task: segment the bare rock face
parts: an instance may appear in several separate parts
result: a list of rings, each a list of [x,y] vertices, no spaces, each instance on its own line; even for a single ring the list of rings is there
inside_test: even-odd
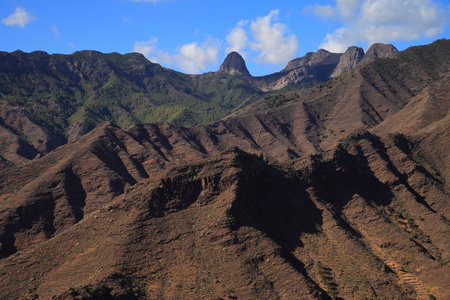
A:
[[[367,52],[362,59],[360,63],[362,64],[367,63],[376,57],[383,58],[393,58],[398,52],[398,51],[393,45],[389,44],[376,43],[372,45],[371,45],[368,50]]]
[[[284,69],[277,73],[259,78],[264,84],[258,86],[264,91],[278,90],[292,84],[300,84],[306,82],[311,82],[315,80],[320,81],[327,81],[339,62],[342,53],[332,53],[324,49],[320,49],[316,52],[308,52],[305,56],[291,60]]]
[[[307,66],[312,67],[337,64],[342,54],[338,53],[332,53],[324,49],[320,49],[316,52],[308,52],[305,56],[290,61],[288,64],[281,72],[288,71]]]
[[[223,63],[220,67],[219,72],[224,72],[230,75],[245,76],[250,76],[250,74],[247,68],[244,60],[240,54],[236,52],[232,52],[227,55],[227,56]]]
[[[346,52],[341,56],[339,62],[331,76],[331,77],[335,77],[339,76],[342,72],[355,68],[362,59],[364,56],[364,50],[359,47],[353,46],[348,48]]]

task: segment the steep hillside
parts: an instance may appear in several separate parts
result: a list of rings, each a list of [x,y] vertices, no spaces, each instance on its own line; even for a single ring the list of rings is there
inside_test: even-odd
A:
[[[447,84],[450,67],[450,58],[447,53],[450,48],[450,42],[443,39],[425,47],[413,47],[406,50],[394,58],[377,59],[356,69],[345,72],[338,77],[309,89],[270,95],[226,118],[226,120],[236,119],[245,122],[254,118],[273,121],[281,130],[285,137],[283,143],[293,150],[303,148],[320,150],[327,149],[339,140],[355,130],[362,128],[372,128],[403,109],[414,97],[419,97],[425,87],[434,82],[438,82],[436,86]],[[250,129],[244,125],[253,136],[259,136],[266,128],[257,125]],[[444,102],[447,96],[444,88],[440,96]],[[422,63],[410,63],[415,59],[421,59]],[[278,136],[279,130],[270,132]],[[411,120],[403,119],[405,123]],[[282,136],[276,139],[283,140]],[[429,47],[428,51],[424,50]]]
[[[9,235],[13,251],[1,253],[6,257],[0,261],[1,293],[9,298],[38,295],[42,298],[75,299],[81,295],[86,299],[126,299],[204,298],[243,299],[254,298],[277,299],[328,299],[338,297],[346,299],[377,298],[404,299],[426,299],[430,294],[443,299],[450,295],[446,241],[449,233],[448,216],[448,195],[442,189],[441,181],[396,145],[396,138],[381,139],[367,132],[362,132],[348,138],[328,154],[294,161],[285,166],[268,165],[262,158],[247,154],[235,148],[196,163],[178,166],[161,175],[145,176],[146,164],[129,164],[125,155],[112,145],[108,149],[117,153],[116,158],[107,152],[97,159],[85,157],[86,170],[71,159],[54,164],[53,170],[45,171],[25,187],[3,202],[18,205],[7,212],[3,211],[3,242]],[[34,186],[36,194],[23,204],[8,200],[30,191]],[[123,151],[131,152],[133,143],[128,142]],[[148,177],[135,184],[130,178]],[[85,171],[94,168],[90,177]]]
[[[16,138],[20,146],[5,148],[0,175],[0,295],[6,299],[397,299],[450,299],[449,251],[450,221],[450,131],[449,104],[450,94],[449,41],[441,40],[427,46],[409,48],[393,58],[377,58],[314,88],[270,94],[223,119],[201,126],[185,127],[163,122],[133,125],[126,130],[111,122],[104,122],[89,132],[39,157],[46,141],[58,142],[57,138],[33,123],[24,111],[5,102],[1,135],[4,140]],[[237,82],[248,75],[243,61],[233,53],[217,73],[190,76],[194,89],[211,86],[216,78]],[[351,49],[348,56],[358,57],[356,49]],[[25,163],[12,165],[14,159],[22,159]],[[23,129],[19,132],[14,130],[13,122]]]

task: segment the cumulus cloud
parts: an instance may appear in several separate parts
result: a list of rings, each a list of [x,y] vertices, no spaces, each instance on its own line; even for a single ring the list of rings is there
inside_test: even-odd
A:
[[[258,61],[266,63],[277,64],[282,64],[287,62],[294,58],[298,50],[298,42],[296,36],[292,34],[285,36],[288,32],[286,25],[279,23],[272,24],[272,19],[276,19],[279,13],[279,10],[274,10],[264,17],[259,17],[256,21],[252,21],[250,26],[254,40],[255,41],[250,43],[250,47],[254,50],[259,51]]]
[[[256,61],[262,63],[267,63],[279,65],[284,64],[296,56],[298,49],[298,42],[296,36],[290,33],[286,25],[272,22],[278,17],[279,11],[274,9],[266,16],[257,18],[253,21],[247,20],[242,20],[237,23],[236,27],[232,29],[226,37],[227,45],[226,52],[236,51],[245,57],[253,53],[257,56]],[[206,42],[202,43],[197,42],[187,43],[177,48],[174,54],[170,54],[158,48],[158,39],[153,36],[150,40],[135,42],[133,51],[141,53],[153,62],[169,65],[173,65],[177,67],[181,70],[193,74],[198,73],[210,67],[218,64],[219,51],[221,48],[221,42],[210,37]]]
[[[135,42],[133,52],[137,52],[142,54],[146,57],[148,58],[151,54],[154,54],[157,50],[156,44],[158,40],[156,37],[152,37],[149,41],[141,41]]]
[[[171,56],[168,53],[158,49],[156,43],[157,45],[158,39],[155,37],[151,37],[151,39],[147,41],[141,41],[135,42],[133,52],[137,52],[142,54],[151,61],[155,63],[159,63],[169,65],[173,64],[173,60]]]
[[[442,33],[449,21],[445,9],[441,7],[431,0],[337,0],[334,9],[334,14],[338,16],[343,24],[343,26],[332,33],[327,34],[323,42],[319,47],[335,52],[343,52],[350,46],[360,42],[371,44],[378,42],[388,43],[401,40],[406,41],[426,37],[430,38]],[[317,14],[320,9],[317,9],[312,12]]]
[[[220,47],[219,43],[213,40],[210,40],[200,45],[196,42],[189,43],[184,45],[179,49],[179,53],[174,56],[178,67],[183,70],[189,73],[197,73],[202,70],[206,69],[210,65],[217,64],[218,51]]]
[[[325,5],[318,5],[320,4],[310,5],[306,6],[304,10],[305,12],[314,14],[322,19],[326,19],[335,18],[337,15],[340,19],[347,20],[351,20],[354,16],[358,9],[361,4],[361,0],[336,0],[336,6],[334,7],[329,4]]]
[[[227,35],[226,39],[228,43],[230,46],[226,48],[226,52],[228,53],[234,51],[239,52],[242,56],[246,57],[246,52],[243,50],[247,47],[248,43],[248,38],[246,33],[244,29],[239,27],[235,27],[237,28],[232,29],[230,33]]]
[[[279,10],[273,10],[266,16],[257,18],[250,22],[243,20],[239,22],[235,28],[231,30],[227,37],[227,41],[230,46],[225,50],[230,51],[237,51],[246,54],[245,49],[253,50],[257,53],[257,57],[256,61],[260,63],[266,63],[278,65],[286,63],[297,55],[298,45],[297,37],[289,32],[287,26],[281,23],[273,23],[273,20],[276,20],[279,14]]]
[[[157,63],[161,63],[167,65],[175,65],[184,72],[194,74],[204,70],[211,65],[217,64],[217,59],[220,46],[220,42],[211,39],[201,44],[194,42],[185,44],[178,48],[175,54],[170,54],[159,49],[156,45],[158,41],[157,37],[153,37],[148,41],[141,41],[135,43],[133,51],[141,53],[151,61]]]
[[[335,32],[326,34],[325,41],[318,47],[324,49],[325,49],[331,52],[342,53],[346,51],[348,47],[352,45],[356,45],[360,39],[360,37],[357,32],[349,28],[342,27],[336,30]]]
[[[36,19],[36,17],[32,16],[31,13],[26,11],[27,10],[21,7],[17,7],[13,14],[10,15],[6,18],[2,19],[2,23],[7,26],[19,26],[23,29],[27,24]]]

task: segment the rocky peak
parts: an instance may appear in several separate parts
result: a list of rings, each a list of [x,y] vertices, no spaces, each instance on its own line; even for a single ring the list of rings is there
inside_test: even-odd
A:
[[[333,64],[338,62],[341,55],[340,53],[332,53],[328,51],[323,49],[320,49],[316,52],[315,52],[311,59],[309,63],[309,65],[314,66]]]
[[[288,62],[287,66],[282,70],[284,71],[293,70],[293,69],[301,67],[306,66],[311,59],[312,57],[315,53],[313,52],[308,52],[305,56],[298,58],[292,60]]]
[[[383,58],[393,58],[398,52],[398,51],[393,45],[389,44],[376,43],[372,45],[371,45],[361,61],[361,65],[362,63],[366,63],[368,62],[376,57]]]
[[[304,67],[314,67],[333,64],[337,64],[341,55],[342,54],[336,53],[332,53],[324,49],[320,49],[316,52],[308,52],[305,56],[291,60],[288,64],[282,71],[288,71],[299,68]]]
[[[250,74],[247,68],[244,60],[240,54],[236,52],[230,52],[227,56],[224,61],[220,67],[219,72],[223,72],[232,75],[246,76],[250,76]]]
[[[340,58],[339,62],[332,74],[331,77],[335,77],[339,76],[342,72],[355,68],[362,59],[364,56],[364,51],[362,48],[354,46],[350,46],[346,51]]]

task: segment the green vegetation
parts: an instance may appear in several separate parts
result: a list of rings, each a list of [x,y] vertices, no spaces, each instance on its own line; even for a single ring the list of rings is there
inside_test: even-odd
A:
[[[82,133],[87,132],[103,121],[113,121],[125,129],[138,122],[148,122],[167,121],[178,125],[193,126],[208,123],[219,119],[259,99],[263,93],[256,90],[247,83],[236,77],[227,75],[219,76],[192,76],[165,69],[158,65],[150,62],[141,55],[136,53],[121,55],[117,53],[105,54],[93,51],[82,51],[69,55],[49,55],[43,52],[24,53],[20,51],[10,53],[0,53],[0,60],[9,62],[0,68],[0,97],[15,106],[24,108],[31,120],[51,132],[64,136],[72,125],[77,123],[81,124]]]
[[[318,261],[317,264],[318,272],[320,276],[321,282],[325,285],[327,294],[332,298],[330,299],[337,299],[336,283],[334,281],[331,271],[331,269],[327,268],[322,265],[321,261]]]
[[[225,74],[188,75],[163,68],[159,65],[152,63],[140,54],[134,53],[123,55],[116,53],[105,54],[94,51],[82,51],[69,55],[49,55],[44,52],[34,52],[27,54],[20,51],[10,53],[0,52],[0,98],[25,111],[30,119],[50,132],[65,136],[73,124],[81,124],[82,133],[87,132],[103,121],[113,121],[125,129],[136,123],[167,121],[177,125],[192,126],[205,124],[222,118],[258,100],[265,95],[264,100],[268,109],[278,107],[291,100],[290,91],[309,87],[320,82],[314,80],[295,85],[290,85],[274,94],[263,93],[238,77]],[[402,52],[394,59],[377,59],[361,68],[361,73],[370,83],[380,76],[387,83],[394,94],[404,87],[405,80],[414,80],[424,87],[431,78],[438,78],[449,68],[450,56],[450,40],[443,39],[426,46],[412,47]],[[337,80],[317,84],[317,89],[331,88]],[[415,64],[414,70],[408,67],[409,63]],[[354,71],[350,71],[349,75],[354,76]]]
[[[268,108],[271,108],[278,107],[285,103],[286,102],[293,100],[295,98],[286,96],[286,94],[269,94],[264,97],[265,103]]]
[[[406,62],[411,63],[419,67],[423,70],[434,79],[438,79],[442,74],[447,72],[449,68],[450,60],[450,40],[446,39],[440,39],[429,45],[412,47],[411,47],[399,53],[397,57],[399,59]]]
[[[20,299],[23,300],[30,300],[39,299],[39,295],[36,293],[37,287],[36,285],[32,285],[27,288],[27,293],[21,295]]]

